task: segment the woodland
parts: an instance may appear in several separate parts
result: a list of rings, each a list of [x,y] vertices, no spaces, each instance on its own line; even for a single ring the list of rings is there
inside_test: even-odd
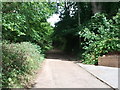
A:
[[[61,50],[76,57],[80,62],[87,64],[93,64],[98,65],[98,57],[101,56],[111,54],[120,54],[120,2],[58,2],[60,3],[52,2],[2,2],[2,32],[0,33],[2,36],[2,42],[0,42],[2,45],[2,65],[1,69],[2,73],[0,75],[2,84],[0,86],[4,88],[25,88],[30,85],[32,79],[35,74],[35,72],[40,66],[46,56],[46,51],[56,48]],[[54,14],[59,14],[60,21],[57,22],[54,27],[49,23],[47,21],[48,18]]]

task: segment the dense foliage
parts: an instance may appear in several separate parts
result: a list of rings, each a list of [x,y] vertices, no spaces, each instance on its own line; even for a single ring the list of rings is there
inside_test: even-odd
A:
[[[52,40],[53,42],[54,47],[62,49],[67,52],[72,53],[77,56],[78,56],[80,61],[81,59],[83,63],[92,64],[97,64],[98,60],[98,57],[103,55],[112,53],[113,54],[119,52],[120,54],[120,7],[119,2],[115,2],[111,3],[107,2],[71,2],[57,3],[58,7],[55,9],[56,5],[55,3],[41,2],[3,2],[2,5],[2,37],[4,41],[2,47],[3,52],[2,53],[2,65],[3,63],[2,72],[2,86],[5,87],[10,87],[14,88],[19,87],[23,87],[27,86],[29,81],[32,80],[31,78],[35,71],[39,66],[43,59],[43,54],[44,52],[52,47]],[[57,13],[60,13],[60,21],[56,24],[54,29],[47,21],[47,20],[54,12],[55,14],[55,10],[58,10]],[[60,12],[59,8],[61,8]],[[0,44],[1,46],[1,41]]]
[[[52,4],[37,2],[26,2],[22,3],[18,2],[10,3],[12,2],[5,2],[7,3],[3,3],[3,7],[2,12],[3,10],[2,17],[2,35],[3,39],[9,40],[13,42],[17,42],[28,41],[35,43],[36,43],[41,46],[41,47],[43,51],[47,49],[51,44],[51,40],[50,36],[53,31],[53,29],[47,21],[47,19],[54,11]]]
[[[34,70],[36,70],[39,66],[42,60],[44,59],[42,54],[41,53],[41,48],[37,45],[27,42],[17,43],[10,43],[12,44],[4,42],[3,41],[2,49],[3,47],[2,60],[3,58],[2,65],[2,84],[3,86],[1,87],[12,87],[12,88],[28,86],[26,84],[31,81],[31,77],[33,73],[34,75]]]
[[[40,64],[43,59],[44,55],[43,54],[44,52],[52,47],[51,45],[52,43],[51,35],[53,32],[53,28],[47,21],[47,20],[52,14],[55,10],[54,6],[56,5],[54,3],[40,2],[3,2],[2,5],[2,36],[3,40],[7,41],[7,42],[3,42],[2,52],[2,87],[10,87],[15,88],[26,87],[32,79],[31,79],[33,75],[35,70],[40,67],[39,66]]]
[[[82,43],[83,48],[85,51],[82,56],[84,60],[85,64],[86,63],[96,64],[97,62],[98,57],[103,55],[106,54],[111,53],[115,54],[114,53],[119,51],[120,52],[120,24],[119,25],[120,19],[120,13],[116,13],[118,14],[112,18],[114,19],[107,19],[105,15],[105,14],[98,13],[94,15],[89,22],[84,25],[83,26],[80,30],[79,35],[83,38],[84,38],[83,42]]]
[[[66,2],[64,7],[64,11],[60,12],[61,13],[60,17],[61,19],[62,20],[57,23],[56,22],[55,33],[54,31],[55,38],[54,42],[55,42],[59,43],[55,46],[61,46],[62,49],[70,53],[75,53],[76,56],[81,57],[79,58],[85,62],[83,63],[96,64],[98,60],[97,60],[99,56],[110,53],[120,52],[120,34],[119,36],[120,30],[120,12],[118,11],[120,7],[119,4],[120,3],[114,2],[116,3],[102,2]]]

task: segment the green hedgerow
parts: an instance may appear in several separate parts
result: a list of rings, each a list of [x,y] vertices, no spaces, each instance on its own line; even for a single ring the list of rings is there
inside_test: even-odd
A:
[[[96,13],[86,25],[83,25],[79,32],[80,38],[81,36],[84,40],[82,42],[82,48],[84,51],[84,53],[82,55],[83,62],[87,64],[97,64],[98,62],[98,57],[112,52],[112,53],[119,52],[120,52],[120,22],[119,24],[120,18],[120,12],[118,12],[116,16],[115,15],[112,19],[108,19],[106,15],[107,14],[100,13]]]
[[[13,43],[11,43],[3,42],[2,47],[2,87],[13,88],[22,87],[26,86],[28,82],[29,82],[31,77],[34,73],[34,72],[39,66],[39,65],[43,59],[44,59],[42,54],[41,53],[41,48],[37,45],[33,44],[29,42]]]

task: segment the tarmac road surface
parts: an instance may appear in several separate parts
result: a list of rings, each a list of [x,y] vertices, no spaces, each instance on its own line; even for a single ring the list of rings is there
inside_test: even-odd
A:
[[[40,72],[39,71],[36,79],[35,82],[36,83],[34,87],[35,88],[110,88],[110,87],[98,79],[93,76],[85,70],[76,64],[72,61],[64,60],[66,59],[60,58],[61,57],[63,56],[66,57],[62,54],[61,55],[58,53],[59,54],[59,58],[55,58],[54,59],[54,55],[52,56],[51,54],[44,62],[44,64]],[[55,55],[57,57],[56,55],[58,54]]]

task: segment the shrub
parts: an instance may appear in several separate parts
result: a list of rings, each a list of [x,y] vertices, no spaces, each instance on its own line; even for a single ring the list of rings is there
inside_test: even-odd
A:
[[[34,73],[34,72],[39,66],[43,59],[44,59],[42,54],[41,53],[41,48],[37,45],[33,44],[29,42],[13,43],[3,42],[2,49],[2,87],[15,88],[19,87],[23,87],[27,85],[31,78]]]
[[[108,54],[110,52],[120,52],[120,40],[119,36],[120,38],[119,32],[120,34],[120,27],[119,23],[120,19],[119,20],[120,16],[120,13],[118,12],[116,16],[115,15],[112,19],[108,19],[105,14],[99,13],[98,13],[94,16],[93,16],[89,22],[82,26],[82,28],[81,28],[79,33],[80,37],[84,38],[82,46],[83,46],[84,52],[82,55],[82,59],[84,60],[84,63],[91,64],[97,64],[98,60],[98,57],[104,55],[104,54]]]

